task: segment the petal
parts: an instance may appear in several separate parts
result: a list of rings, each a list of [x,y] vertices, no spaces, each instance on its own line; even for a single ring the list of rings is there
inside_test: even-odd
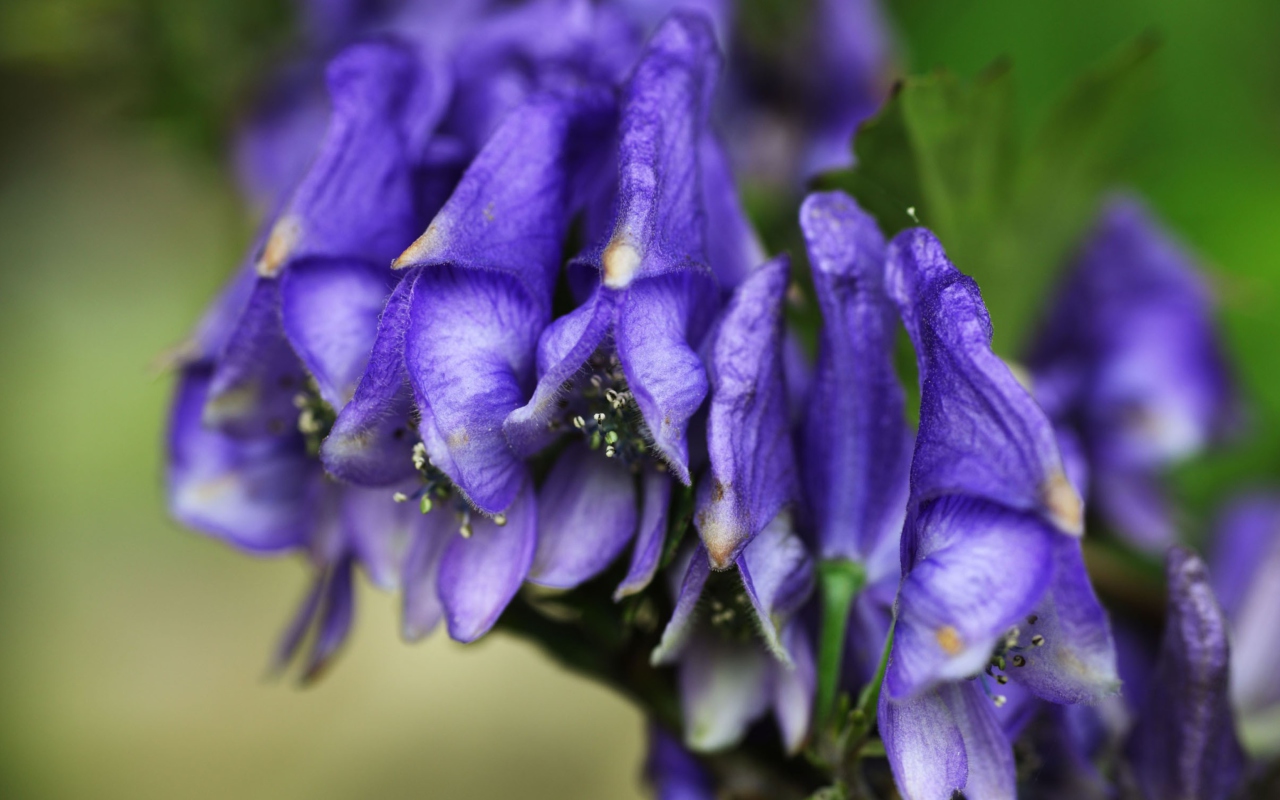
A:
[[[708,132],[702,137],[699,154],[707,230],[714,233],[707,239],[707,255],[710,266],[723,290],[727,293],[737,288],[754,269],[765,262],[766,256],[763,244],[747,217],[739,197],[728,158],[721,143],[714,134]]]
[[[303,683],[309,683],[319,679],[346,640],[352,625],[354,608],[353,559],[349,556],[341,559],[332,568],[324,589],[323,604],[318,613],[315,640],[302,676]]]
[[[279,286],[276,280],[259,279],[255,283],[251,296],[213,372],[203,414],[204,424],[239,437],[278,436],[291,430],[297,417],[294,398],[304,385],[304,370],[285,337],[281,322]]]
[[[617,589],[614,596],[615,602],[644,590],[652,580],[659,566],[668,527],[668,510],[670,503],[672,484],[670,477],[663,472],[645,471],[642,477],[642,504],[638,530],[627,575]]]
[[[691,346],[690,329],[692,318],[697,312],[715,308],[714,298],[708,293],[712,285],[687,272],[667,275],[639,282],[625,293],[615,329],[616,348],[629,386],[657,449],[679,480],[688,485],[690,481],[686,432],[689,421],[701,405],[708,391],[707,371]]]
[[[1232,794],[1243,773],[1244,757],[1236,733],[1228,693],[1230,658],[1226,623],[1211,590],[1204,563],[1188,549],[1170,548],[1167,563],[1170,607],[1154,681],[1141,716],[1129,739],[1128,750],[1137,782],[1147,797],[1170,797],[1223,800]]]
[[[447,509],[439,508],[425,515],[419,514],[408,552],[404,560],[402,582],[404,588],[402,614],[402,637],[411,643],[429,635],[444,616],[445,611],[439,595],[438,584],[439,567],[447,545],[457,533],[457,521]]]
[[[809,176],[829,170],[850,167],[853,159],[852,141],[858,125],[875,113],[888,94],[891,60],[891,38],[879,3],[874,0],[817,0],[811,24],[814,35],[809,103],[813,119],[811,139],[806,157],[804,175]]]
[[[181,522],[253,552],[275,552],[303,546],[307,541],[314,521],[313,510],[319,489],[320,476],[297,433],[258,439],[237,439],[203,426],[201,418],[209,382],[207,369],[189,368],[181,373],[169,425],[168,486],[170,512]]]
[[[714,38],[705,16],[678,11],[669,16],[648,42],[624,95],[619,152],[619,206],[613,236],[601,255],[602,283],[612,289],[623,289],[637,279],[692,270],[709,276],[704,244],[705,234],[698,164],[699,146],[706,128],[710,99],[720,62]]]
[[[311,631],[313,622],[321,605],[330,576],[328,570],[318,570],[312,580],[311,585],[294,615],[282,635],[272,658],[271,671],[277,674],[282,673],[295,658],[307,634]]]
[[[908,515],[929,499],[947,494],[965,494],[983,498],[1017,509],[1038,512],[1050,523],[1069,535],[1081,535],[1083,520],[1082,502],[1064,473],[1052,427],[1036,403],[991,349],[991,324],[977,286],[950,263],[935,236],[923,229],[911,229],[896,236],[889,249],[888,286],[916,348],[922,390],[920,420],[911,472],[912,492]],[[915,542],[907,542],[907,555]]]
[[[649,748],[645,766],[646,779],[655,791],[657,800],[715,800],[716,794],[714,782],[711,776],[693,755],[683,748],[680,742],[651,722],[648,727],[649,731]]]
[[[583,200],[574,189],[586,181],[608,152],[609,134],[616,121],[616,107],[606,92],[582,90],[571,94],[536,96],[511,112],[473,160],[447,202],[424,233],[396,260],[396,267],[447,266],[465,270],[498,272],[509,277],[537,306],[549,306],[561,263],[563,243],[569,220]]]
[[[411,431],[412,396],[404,363],[404,339],[409,317],[410,302],[418,277],[418,272],[410,272],[394,289],[383,310],[367,367],[350,402],[340,411],[329,435],[322,444],[320,455],[327,471],[340,478],[359,485],[384,486],[412,477],[415,473],[411,456],[413,445]]]
[[[490,514],[502,512],[512,501],[526,479],[526,468],[507,443],[501,426],[509,413],[521,406],[533,382],[534,348],[546,318],[525,293],[499,274],[437,267],[423,272],[413,293],[404,355],[421,419],[419,430],[430,458],[479,509]]]
[[[283,328],[293,348],[318,384],[322,398],[334,409],[341,410],[353,396],[373,350],[380,317],[394,281],[383,267],[349,259],[309,259],[293,264],[280,281],[280,297]]]
[[[600,573],[620,554],[635,533],[637,521],[636,490],[632,474],[625,465],[591,451],[582,443],[577,443],[562,453],[539,491],[538,508],[538,546],[529,580],[540,585],[564,589],[573,588]]]
[[[804,431],[803,475],[823,556],[865,562],[896,548],[905,514],[912,437],[904,416],[904,394],[892,361],[897,324],[885,289],[884,241],[874,220],[842,192],[809,195],[801,209],[801,221],[812,267],[815,291],[824,321]]]
[[[692,551],[680,581],[679,590],[672,616],[664,630],[659,644],[651,654],[651,662],[654,666],[673,663],[682,653],[694,632],[699,600],[710,574],[709,561],[704,547],[700,545]]]
[[[802,542],[793,534],[789,516],[785,512],[774,519],[745,549],[737,561],[742,583],[757,618],[758,627],[770,652],[788,668],[792,668],[792,659],[778,633],[783,623],[809,596],[814,584],[812,564]]]
[[[789,260],[783,255],[754,271],[734,294],[717,329],[711,349],[711,398],[707,424],[710,471],[700,484],[695,523],[712,559],[713,568],[726,569],[782,507],[798,495],[782,354],[783,316],[782,304],[788,280]]]
[[[374,489],[352,486],[343,486],[341,494],[341,514],[346,540],[374,585],[385,590],[394,590],[400,587],[401,566],[420,513],[415,504],[405,502],[397,503],[389,489]]]
[[[710,634],[693,637],[680,661],[678,678],[686,745],[696,752],[713,752],[726,749],[738,743],[745,734],[748,725],[763,714],[770,701],[770,657],[751,644],[731,641]]]
[[[1012,749],[1000,728],[991,702],[974,682],[944,684],[913,699],[901,701],[890,700],[887,693],[881,693],[878,716],[880,732],[897,785],[905,800],[950,800],[956,794],[987,800],[1013,799],[1015,795],[1015,773]]]
[[[280,274],[292,262],[311,256],[360,258],[376,263],[386,263],[407,245],[421,225],[415,203],[412,168],[402,121],[405,103],[417,79],[418,63],[409,49],[385,40],[359,43],[345,49],[327,66],[326,79],[332,109],[330,122],[316,156],[275,225],[257,260],[259,273],[270,278]]]
[[[503,424],[503,430],[513,450],[522,457],[532,456],[552,442],[559,435],[551,424],[561,410],[557,404],[566,384],[574,378],[604,341],[611,328],[616,311],[617,294],[609,292],[597,292],[587,303],[555,321],[543,331],[538,344],[537,363],[539,379],[532,397],[527,404],[512,411]]]
[[[454,536],[447,546],[439,569],[438,590],[445,609],[449,635],[457,641],[469,643],[488,632],[516,593],[531,568],[537,541],[537,507],[532,487],[525,486],[506,513],[506,524],[501,526],[488,517],[473,521],[473,534],[468,538]]]
[[[915,567],[903,580],[898,599],[898,623],[884,687],[895,701],[913,695],[940,680],[957,680],[974,675],[985,667],[998,640],[1012,627],[1021,624],[1044,593],[1053,573],[1053,531],[1035,515],[1016,512],[977,500],[948,497],[928,505],[921,516],[922,538],[933,548],[920,554]]]
[[[1011,677],[1043,699],[1062,704],[1079,703],[1093,704],[1117,693],[1120,687],[1114,643],[1107,614],[1098,601],[1089,580],[1079,542],[1056,536],[1052,544],[1054,551],[1054,571],[1051,585],[1024,625],[1020,626],[1019,646],[1025,648],[1026,666],[1010,670]]]
[[[1173,512],[1156,475],[1147,470],[1129,469],[1112,469],[1112,463],[1105,459],[1095,458],[1092,487],[1097,506],[1109,522],[1117,527],[1129,541],[1152,553],[1158,553],[1177,540],[1177,533],[1173,517]]]
[[[1232,627],[1232,660],[1231,691],[1237,709],[1264,709],[1280,702],[1280,682],[1277,678],[1276,666],[1280,661],[1280,639],[1275,626],[1276,611],[1280,606],[1280,541],[1280,500],[1269,494],[1252,494],[1234,500],[1218,522],[1215,551],[1212,562],[1213,588]]]
[[[798,753],[808,735],[817,677],[813,649],[799,621],[793,620],[783,629],[781,638],[783,646],[791,653],[794,666],[790,668],[780,665],[774,665],[774,673],[772,705],[788,754]]]

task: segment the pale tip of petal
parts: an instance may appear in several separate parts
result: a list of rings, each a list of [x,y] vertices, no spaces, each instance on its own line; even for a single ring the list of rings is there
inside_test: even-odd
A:
[[[392,263],[392,269],[405,269],[428,259],[442,246],[443,234],[443,225],[438,218],[431,222],[425,231],[404,251]]]
[[[286,263],[301,237],[302,231],[301,221],[296,217],[291,215],[280,218],[274,225],[256,265],[256,270],[262,278],[275,278]]]
[[[602,258],[603,270],[603,282],[606,287],[617,289],[625,288],[632,281],[639,269],[641,261],[641,256],[635,247],[624,239],[616,239],[607,246]]]
[[[1063,532],[1076,537],[1083,535],[1083,521],[1084,512],[1082,500],[1076,490],[1061,470],[1056,470],[1044,483],[1041,491],[1043,507],[1052,522]]]

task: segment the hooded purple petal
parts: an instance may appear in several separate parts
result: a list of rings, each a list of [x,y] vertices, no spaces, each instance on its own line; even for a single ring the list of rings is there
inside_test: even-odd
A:
[[[711,572],[705,548],[699,545],[689,551],[682,563],[673,564],[670,574],[677,580],[676,603],[672,616],[663,632],[660,642],[651,655],[651,661],[654,665],[671,664],[680,656],[693,633],[698,614],[698,604]]]
[[[707,219],[707,257],[712,270],[724,291],[730,292],[737,288],[748,275],[766,260],[766,253],[759,236],[751,224],[741,203],[727,155],[718,139],[712,133],[703,136],[700,148],[701,180]]]
[[[615,593],[615,600],[640,592],[649,585],[658,568],[668,528],[668,508],[670,503],[672,484],[670,477],[664,473],[649,470],[642,477],[642,507],[631,562],[626,576]]]
[[[817,670],[812,646],[800,621],[792,620],[783,629],[781,638],[782,646],[791,654],[793,665],[789,668],[775,663],[772,693],[773,711],[788,752],[792,754],[798,753],[808,736],[817,681]]]
[[[895,559],[906,506],[912,437],[904,414],[904,394],[894,368],[893,351],[897,326],[894,309],[885,292],[885,245],[875,221],[842,192],[809,195],[801,209],[801,224],[808,248],[817,298],[824,319],[808,411],[804,423],[804,480],[823,558],[843,558],[875,565],[869,572],[873,579],[897,569]]]
[[[798,491],[782,358],[783,302],[788,280],[789,260],[783,255],[751,273],[733,296],[716,331],[711,347],[710,367],[712,391],[707,423],[710,470],[700,483],[695,521],[715,569],[726,569],[784,505],[795,498]]]
[[[404,336],[408,324],[410,303],[419,274],[412,271],[395,287],[382,312],[369,361],[350,402],[341,409],[329,435],[322,444],[320,455],[326,469],[339,478],[359,485],[384,486],[409,478],[415,474],[411,456],[414,438],[411,434],[412,395],[403,359]]]
[[[308,539],[321,477],[296,431],[273,437],[241,440],[205,427],[201,421],[210,378],[206,369],[190,368],[181,373],[169,428],[168,492],[171,513],[183,523],[253,552],[275,552],[303,546]]]
[[[958,680],[977,674],[987,665],[993,650],[1009,629],[1023,622],[1044,593],[1052,575],[1055,532],[1036,515],[1017,512],[976,499],[948,497],[926,505],[919,519],[920,547],[913,570],[903,578],[898,601],[898,617],[894,645],[885,680],[886,693],[895,700],[911,696],[941,680]]]
[[[612,115],[607,100],[595,94],[566,98],[540,98],[517,109],[495,133],[423,236],[396,263],[422,269],[412,300],[405,356],[422,417],[421,434],[432,460],[483,512],[499,513],[511,502],[525,478],[525,469],[504,436],[501,425],[509,413],[524,404],[534,381],[535,346],[550,317],[551,298],[569,218],[571,182],[592,148],[587,144],[607,129]]]
[[[453,639],[466,643],[473,641],[489,631],[522,584],[532,564],[537,542],[537,509],[533,489],[526,484],[506,513],[505,525],[500,525],[490,518],[479,518],[472,523],[473,531],[471,537],[454,536],[447,546],[439,569],[438,592],[445,608],[449,634]]]
[[[922,390],[920,420],[911,471],[912,488],[907,521],[925,501],[952,493],[982,498],[1014,509],[1036,513],[1066,534],[1081,535],[1084,510],[1079,496],[1065,475],[1052,427],[1040,408],[991,348],[991,324],[976,284],[951,265],[937,239],[925,229],[910,229],[896,236],[889,249],[888,289],[897,304],[917,352]],[[909,566],[913,540],[903,542],[904,566]]]
[[[989,800],[1013,800],[1016,795],[1014,762],[1012,749],[996,718],[992,701],[984,695],[976,682],[945,684],[910,700],[896,701],[881,693],[878,716],[879,728],[898,789],[905,800],[949,800],[958,793],[970,798]]]
[[[385,264],[408,244],[419,225],[406,138],[402,128],[403,105],[417,78],[418,65],[409,50],[385,41],[360,43],[347,48],[328,65],[326,79],[332,108],[330,123],[316,157],[276,223],[258,259],[258,272],[267,278],[279,275],[291,262],[309,256],[358,258]]]
[[[1168,554],[1169,611],[1153,686],[1127,747],[1137,782],[1148,799],[1183,798],[1198,800],[1223,800],[1232,795],[1241,777],[1245,759],[1236,734],[1228,693],[1230,657],[1226,622],[1214,597],[1203,562],[1190,551],[1175,547]]]
[[[540,585],[565,589],[575,587],[604,570],[621,552],[636,532],[637,510],[634,479],[628,467],[612,459],[599,459],[583,444],[574,444],[561,455],[539,491],[538,508],[538,546],[529,580]]]

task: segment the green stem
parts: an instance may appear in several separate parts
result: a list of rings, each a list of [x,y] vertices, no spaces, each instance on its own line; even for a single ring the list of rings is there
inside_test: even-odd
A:
[[[853,600],[867,582],[865,568],[859,563],[843,559],[830,559],[818,563],[819,587],[822,605],[822,625],[818,664],[818,683],[816,695],[815,718],[820,729],[828,723],[835,705],[848,622]]]

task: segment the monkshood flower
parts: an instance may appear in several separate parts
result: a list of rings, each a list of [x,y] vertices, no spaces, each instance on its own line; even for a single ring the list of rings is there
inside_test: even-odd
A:
[[[548,322],[561,245],[574,204],[574,184],[590,160],[591,143],[607,139],[616,113],[609,93],[586,87],[576,93],[537,96],[512,112],[469,168],[452,196],[422,236],[395,263],[409,269],[384,309],[367,370],[352,401],[339,416],[321,454],[334,474],[373,483],[393,483],[417,475],[419,485],[411,494],[424,512],[456,514],[458,518],[441,539],[419,542],[406,563],[406,631],[413,637],[434,626],[433,593],[442,602],[451,637],[468,642],[488,631],[527,575],[535,552],[538,515],[530,473],[507,445],[501,426],[508,413],[522,403],[532,385],[536,339]],[[409,435],[415,416],[419,444]],[[430,613],[419,617],[419,598]]]
[[[1159,550],[1174,539],[1173,523],[1157,479],[1162,469],[1195,453],[1224,432],[1234,417],[1234,390],[1213,321],[1211,295],[1195,265],[1136,200],[1124,198],[1110,202],[1067,278],[1027,362],[1034,375],[1035,395],[1055,423],[1075,431],[1083,443],[1092,473],[1091,498],[1108,522],[1138,545]]]
[[[896,630],[880,701],[879,727],[899,787],[907,798],[948,798],[957,790],[974,797],[1013,797],[1013,756],[994,709],[1007,701],[1000,688],[1012,680],[1036,696],[1057,703],[1091,702],[1117,691],[1115,654],[1107,619],[1091,589],[1080,550],[1084,506],[1069,480],[1049,420],[990,347],[991,324],[975,283],[950,264],[935,236],[920,228],[900,233],[889,246],[887,284],[916,350],[921,387],[921,405],[901,551],[903,576],[896,605]]]
[[[800,621],[792,618],[812,589],[812,565],[803,545],[793,532],[787,507],[798,493],[782,362],[783,306],[788,277],[789,261],[782,256],[759,267],[735,292],[710,341],[711,400],[707,423],[710,470],[699,483],[694,520],[702,539],[672,572],[677,607],[652,658],[655,664],[678,662],[686,744],[696,750],[718,750],[739,742],[750,723],[772,707],[789,750],[797,750],[807,734],[815,677],[812,653]]]
[[[1250,750],[1273,755],[1280,750],[1280,743],[1275,732],[1275,720],[1280,710],[1280,632],[1275,622],[1280,603],[1280,498],[1273,494],[1256,493],[1241,497],[1228,506],[1219,523],[1210,562],[1212,586],[1230,627],[1232,649],[1230,690],[1233,704]]]
[[[353,46],[334,59],[328,71],[333,117],[314,164],[251,259],[198,328],[181,373],[170,426],[169,504],[177,519],[255,554],[300,550],[309,552],[317,573],[314,586],[285,635],[276,660],[281,667],[292,659],[310,628],[317,628],[304,676],[314,678],[346,637],[352,617],[352,568],[359,560],[377,584],[396,585],[398,546],[420,522],[391,504],[385,494],[339,486],[325,478],[315,454],[333,408],[341,408],[365,364],[381,304],[394,278],[381,259],[411,235],[418,224],[400,125],[403,101],[417,74],[412,57],[392,43],[372,43]]]
[[[1214,595],[1204,563],[1190,551],[1174,546],[1167,557],[1169,607],[1162,644],[1150,688],[1127,747],[1134,778],[1147,800],[1225,800],[1233,795],[1242,778],[1245,759],[1237,738],[1228,687],[1231,657],[1226,620]]]
[[[559,589],[575,586],[603,570],[636,537],[630,567],[618,591],[619,597],[642,590],[658,570],[672,479],[691,483],[687,426],[708,392],[706,369],[695,351],[720,306],[720,293],[706,245],[708,218],[702,163],[710,98],[720,61],[709,24],[702,16],[676,12],[651,37],[624,93],[618,139],[615,211],[611,230],[576,265],[579,274],[592,267],[597,280],[586,302],[545,329],[537,346],[537,382],[530,401],[508,414],[502,428],[516,456],[531,457],[570,431],[580,440],[559,456],[541,490],[539,551],[529,580]],[[637,481],[642,496],[637,516]]]
[[[803,428],[801,471],[819,558],[843,559],[863,566],[866,584],[855,601],[847,645],[853,670],[865,681],[878,661],[900,575],[898,547],[906,505],[912,437],[904,413],[904,394],[893,365],[893,348],[897,325],[896,311],[885,290],[885,242],[875,221],[842,192],[809,195],[800,210],[800,221],[809,255],[817,300],[824,319]]]

